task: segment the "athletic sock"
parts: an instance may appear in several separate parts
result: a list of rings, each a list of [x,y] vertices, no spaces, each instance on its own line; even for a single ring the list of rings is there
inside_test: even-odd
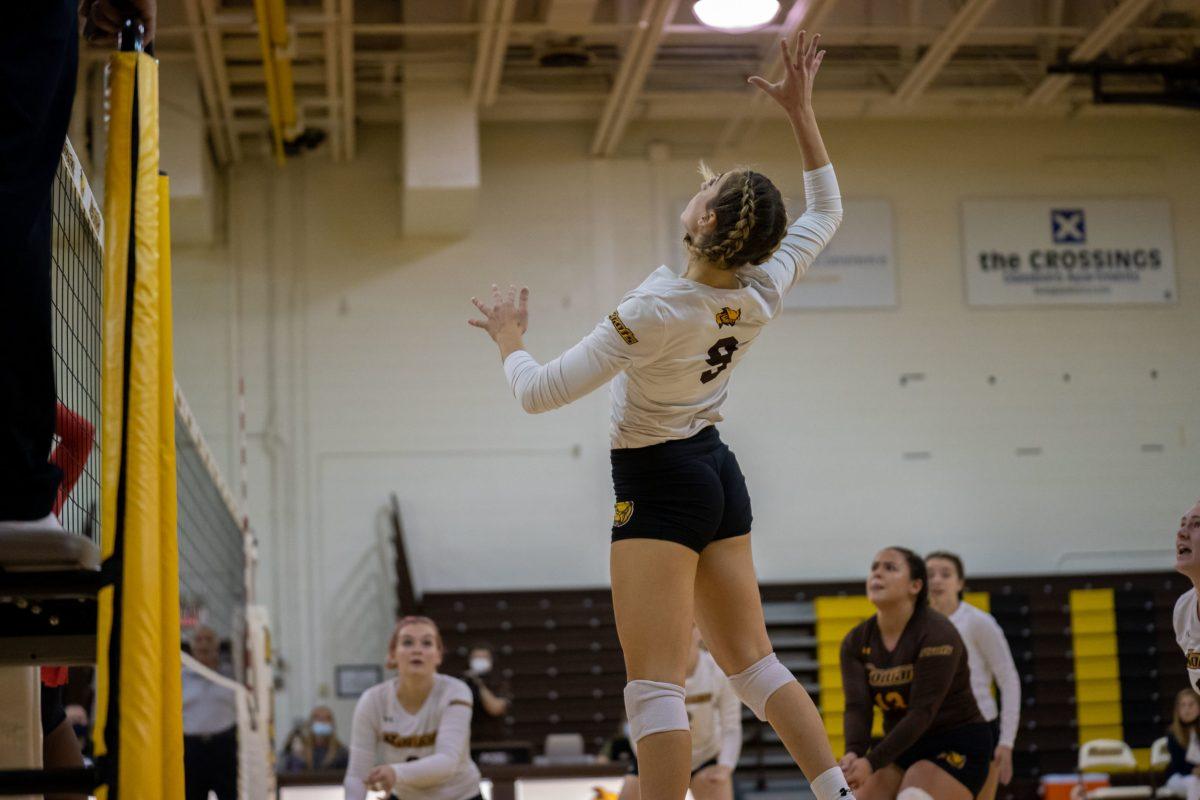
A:
[[[835,765],[811,781],[810,786],[817,800],[854,800],[854,796],[848,786],[841,768]]]

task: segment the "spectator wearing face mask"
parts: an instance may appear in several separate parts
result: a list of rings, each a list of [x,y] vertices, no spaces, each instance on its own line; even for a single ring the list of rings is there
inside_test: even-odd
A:
[[[294,773],[318,770],[344,770],[347,766],[349,757],[348,748],[336,737],[333,712],[327,706],[317,706],[312,711],[306,724],[298,726],[289,737],[281,755],[281,772]]]
[[[476,711],[472,718],[471,739],[473,743],[502,740],[507,738],[508,731],[504,719],[512,705],[507,696],[507,686],[497,678],[492,647],[485,643],[475,643],[469,652],[469,668],[461,677],[471,690]]]

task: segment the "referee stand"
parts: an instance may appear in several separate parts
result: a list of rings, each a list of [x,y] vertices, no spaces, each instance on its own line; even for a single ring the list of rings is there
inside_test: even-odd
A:
[[[6,724],[0,728],[0,770],[0,795],[38,795],[48,792],[94,793],[98,799],[180,797],[183,793],[179,596],[170,261],[167,178],[159,171],[158,64],[142,47],[142,27],[128,20],[109,66],[110,115],[104,212],[101,517],[102,542],[99,547],[88,537],[62,532],[5,536],[0,544],[0,639],[0,702],[6,703]],[[36,665],[96,664],[95,769],[42,769]],[[9,625],[10,614],[23,622]]]

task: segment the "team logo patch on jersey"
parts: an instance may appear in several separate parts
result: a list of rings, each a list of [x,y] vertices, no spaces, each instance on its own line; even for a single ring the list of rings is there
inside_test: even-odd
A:
[[[629,346],[635,344],[639,341],[631,329],[629,329],[621,319],[617,311],[613,311],[608,318],[616,331]]]
[[[966,763],[966,757],[960,753],[953,751],[939,753],[938,758],[944,761],[948,764],[956,769],[962,769]]]
[[[627,523],[632,516],[634,509],[634,503],[631,501],[618,501],[615,503],[614,522],[614,527],[621,527]]]
[[[729,307],[723,307],[715,316],[719,328],[723,327],[727,325],[731,327],[736,325],[740,319],[741,313],[741,309],[733,309]]]
[[[1194,651],[1188,651],[1186,655],[1187,661],[1187,669],[1192,670],[1200,670],[1200,652]]]

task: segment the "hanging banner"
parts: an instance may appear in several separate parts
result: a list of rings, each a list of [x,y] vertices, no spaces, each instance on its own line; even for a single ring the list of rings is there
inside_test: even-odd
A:
[[[1170,203],[1164,199],[1078,199],[974,200],[962,202],[962,215],[967,301],[972,306],[1022,306],[1052,304],[1173,304],[1177,296]]]
[[[890,202],[882,199],[844,200],[844,219],[836,235],[802,279],[784,299],[784,309],[888,308],[897,306],[892,211]]]

